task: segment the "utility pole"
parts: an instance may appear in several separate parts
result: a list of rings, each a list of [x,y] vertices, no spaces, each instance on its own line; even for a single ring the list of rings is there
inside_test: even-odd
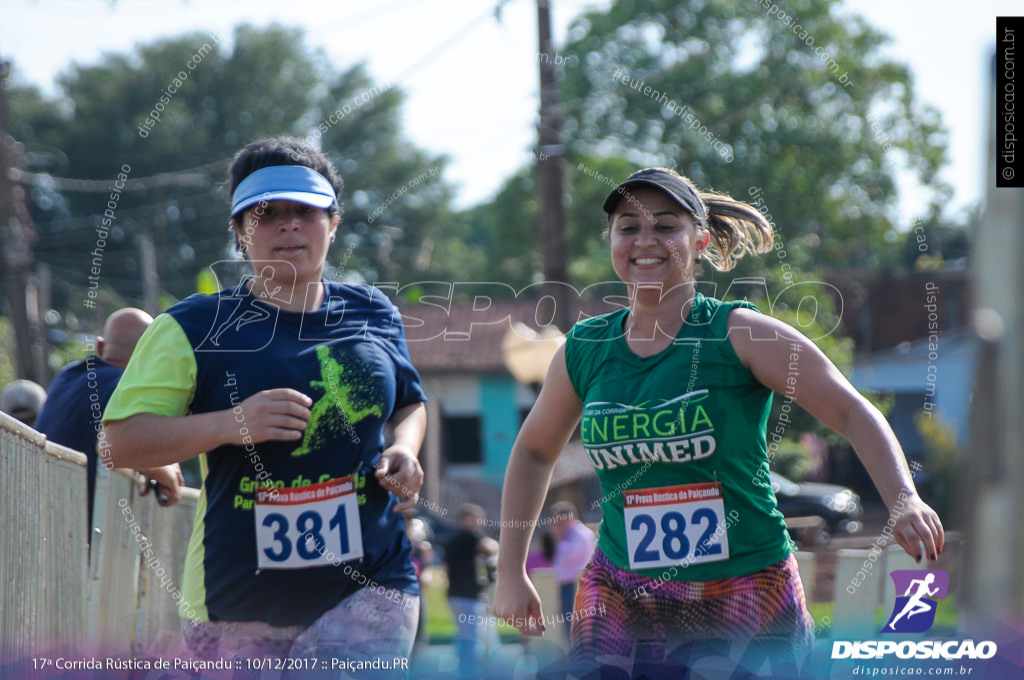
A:
[[[552,297],[555,307],[553,323],[563,332],[568,330],[571,324],[569,304],[568,283],[566,220],[564,201],[565,148],[561,138],[562,119],[561,114],[560,89],[555,70],[555,53],[552,47],[550,7],[550,0],[537,0],[539,44],[538,58],[540,79],[540,118],[538,136],[537,166],[540,195],[540,217],[539,221],[544,280],[543,295]]]
[[[974,327],[977,334],[977,374],[972,407],[972,448],[961,456],[959,508],[968,542],[964,541],[962,591],[957,595],[959,629],[979,640],[996,639],[1011,630],[1007,623],[1024,620],[1024,585],[1019,567],[1024,559],[1024,525],[1018,520],[1024,512],[1024,462],[1019,449],[1024,433],[1024,419],[1020,418],[1021,400],[1024,396],[1024,351],[1020,342],[1024,334],[1024,301],[1007,291],[1019,290],[1024,283],[1020,262],[1024,252],[1024,189],[996,186],[997,159],[1004,141],[996,130],[1006,91],[996,88],[996,74],[1006,67],[994,53],[988,93],[987,188],[984,215],[974,235],[973,252],[985,254],[972,262],[972,280],[974,303]]]
[[[18,377],[38,381],[44,377],[37,374],[33,353],[34,338],[30,328],[26,300],[28,268],[33,258],[31,244],[28,233],[29,225],[22,223],[18,216],[15,204],[14,188],[11,181],[11,170],[15,165],[15,139],[8,134],[6,91],[6,82],[10,74],[10,63],[0,61],[0,234],[3,250],[5,310],[9,316],[14,331],[16,368]]]
[[[36,320],[34,325],[36,337],[38,341],[38,350],[35,355],[38,376],[37,380],[45,387],[49,386],[52,376],[48,361],[50,348],[49,327],[47,320],[47,314],[52,306],[52,272],[48,264],[39,262],[36,266],[36,273],[34,277],[37,289],[35,313]],[[30,307],[30,318],[32,315],[32,308]]]
[[[159,289],[160,288],[157,267],[156,251],[152,239],[144,234],[139,237],[139,245],[141,253],[143,294],[145,311],[155,316],[160,312],[158,303]]]

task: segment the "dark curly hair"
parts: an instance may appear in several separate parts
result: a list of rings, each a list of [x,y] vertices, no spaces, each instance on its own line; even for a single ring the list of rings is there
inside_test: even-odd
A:
[[[252,142],[237,153],[230,167],[228,177],[229,195],[232,195],[240,183],[253,172],[268,167],[286,165],[294,165],[308,167],[322,175],[330,182],[337,197],[343,187],[343,181],[326,155],[313,147],[306,141],[290,136],[277,136]],[[332,217],[340,214],[337,201],[326,210]],[[240,223],[242,212],[231,216],[232,222]]]

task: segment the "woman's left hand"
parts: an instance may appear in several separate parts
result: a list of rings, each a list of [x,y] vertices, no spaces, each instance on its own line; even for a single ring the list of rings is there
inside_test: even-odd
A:
[[[135,471],[146,477],[147,483],[143,486],[140,496],[146,496],[152,487],[147,481],[151,480],[156,483],[156,487],[158,491],[158,499],[162,496],[164,500],[160,504],[165,507],[173,506],[182,498],[181,489],[186,485],[178,462],[164,466],[149,468],[140,468]]]
[[[936,513],[914,493],[908,497],[904,494],[890,510],[890,516],[894,521],[893,532],[897,541],[904,550],[919,563],[925,557],[934,562],[944,546],[944,531],[940,520]]]
[[[422,467],[416,456],[411,453],[406,447],[393,446],[384,450],[376,469],[375,475],[384,487],[388,489],[401,500],[394,508],[394,512],[400,512],[414,507],[419,499],[419,491],[423,484],[424,476]]]

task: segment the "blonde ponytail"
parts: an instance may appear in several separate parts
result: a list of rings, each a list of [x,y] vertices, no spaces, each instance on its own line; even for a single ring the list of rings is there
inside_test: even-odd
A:
[[[711,238],[706,252],[711,265],[719,271],[727,271],[733,268],[738,260],[748,253],[761,254],[772,250],[774,237],[772,226],[756,208],[727,195],[711,192],[701,192],[699,195],[707,210],[707,223],[703,226],[710,232]]]

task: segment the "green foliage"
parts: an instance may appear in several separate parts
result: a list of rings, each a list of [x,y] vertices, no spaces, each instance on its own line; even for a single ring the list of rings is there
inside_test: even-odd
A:
[[[955,508],[953,502],[956,490],[958,462],[957,458],[958,448],[955,431],[951,426],[944,422],[938,414],[921,411],[914,416],[914,423],[924,443],[927,454],[922,471],[928,480],[928,492],[927,501],[948,526],[953,525]]]
[[[453,280],[470,281],[499,281],[507,284],[517,291],[533,282],[535,274],[541,270],[541,256],[537,245],[539,241],[539,193],[533,168],[524,168],[506,181],[502,189],[491,202],[466,211],[462,216],[463,225],[457,237],[446,240],[439,248],[449,268],[462,261],[462,273]]]
[[[95,336],[90,336],[93,344],[91,349],[87,342],[75,337],[71,337],[67,341],[56,347],[51,348],[48,357],[48,365],[51,371],[55,375],[63,367],[75,361],[83,359],[90,354],[95,354]]]
[[[458,237],[460,247],[481,253],[479,257],[462,261],[474,277],[467,280],[500,280],[517,290],[541,278],[542,261],[538,246],[540,239],[538,190],[535,166],[522,167],[513,177],[509,178],[491,201],[472,208],[461,216],[467,225]],[[579,290],[597,282],[618,280],[611,266],[608,246],[602,235],[607,226],[607,219],[601,208],[605,196],[635,168],[624,160],[572,156],[567,160],[566,223],[570,280]],[[581,174],[581,166],[591,174]]]
[[[814,342],[815,346],[847,377],[851,375],[854,358],[854,341],[844,334],[841,321],[842,301],[831,294],[836,291],[825,284],[810,277],[787,277],[774,270],[770,270],[763,284],[759,282],[742,285],[734,280],[725,282],[729,298],[736,299],[748,299],[756,304],[760,310],[798,330]],[[829,448],[845,445],[845,439],[802,408],[791,402],[786,414],[787,421],[782,419],[783,406],[792,399],[784,392],[775,394],[768,426],[768,433],[775,432],[777,427],[782,426],[784,439],[773,453],[771,468],[798,482],[806,476],[809,462],[807,452],[797,440],[804,432],[811,432],[821,437]],[[885,414],[891,407],[891,401],[879,394],[865,391],[864,396]],[[794,379],[799,382],[801,368],[804,364],[796,360]],[[768,298],[761,296],[767,291]]]
[[[770,458],[770,469],[791,480],[797,482],[803,481],[807,477],[808,465],[808,458],[803,446],[798,442],[788,438],[780,442],[777,449],[774,449]]]
[[[15,341],[13,329],[8,319],[0,316],[0,387],[1,387],[17,379],[17,368],[14,359],[16,355],[15,348]]]
[[[61,97],[49,101],[34,87],[18,86],[10,92],[12,129],[28,150],[59,159],[43,169],[62,175],[113,182],[123,167],[131,180],[167,173],[193,172],[195,183],[127,190],[116,197],[116,216],[103,250],[101,282],[138,304],[143,294],[139,238],[145,234],[155,242],[161,285],[173,299],[194,293],[197,272],[219,259],[233,259],[233,241],[228,233],[228,199],[222,185],[230,158],[247,142],[270,135],[290,134],[320,145],[332,158],[344,179],[343,222],[327,263],[345,271],[328,271],[337,277],[396,280],[414,270],[422,279],[438,273],[420,244],[440,241],[450,218],[451,189],[440,179],[447,159],[418,150],[401,133],[402,92],[391,83],[377,83],[362,64],[339,70],[321,50],[307,47],[301,29],[274,25],[264,28],[238,26],[230,42],[215,34],[191,33],[138,46],[129,54],[107,54],[97,64],[74,64],[60,76]],[[97,230],[110,198],[107,193],[83,193],[36,187],[31,207],[40,239],[36,246],[37,258],[51,265],[55,275],[55,306],[61,308],[82,298],[98,237]]]
[[[890,251],[892,261],[889,267],[908,269],[916,271],[937,271],[953,263],[959,262],[961,267],[965,266],[970,251],[971,235],[981,220],[981,205],[974,205],[955,221],[944,218],[940,212],[940,206],[931,206],[929,214],[917,222],[904,236],[901,246]]]
[[[793,272],[840,266],[875,268],[892,264],[892,241],[903,238],[895,221],[897,157],[915,171],[920,182],[930,188],[932,215],[951,193],[935,176],[946,160],[946,136],[938,112],[915,99],[909,69],[884,57],[880,50],[888,39],[857,17],[840,16],[840,0],[792,0],[784,9],[806,29],[806,38],[766,11],[758,2],[675,2],[671,0],[618,0],[608,10],[589,10],[573,22],[563,49],[567,64],[561,68],[566,159],[567,222],[572,282],[578,287],[613,278],[607,249],[598,237],[607,222],[600,203],[612,187],[640,166],[659,165],[674,167],[705,189],[713,189],[755,204],[775,223],[777,249]],[[537,276],[541,266],[535,257],[537,210],[533,167],[519,171],[491,202],[473,210],[470,217],[478,229],[465,235],[471,246],[494,243],[497,234],[528,234],[527,238],[505,241],[499,251],[503,265],[521,281]],[[765,276],[763,268],[782,266],[769,256],[743,260],[728,277]],[[824,62],[816,48],[821,47],[833,61]]]
[[[946,160],[945,135],[937,111],[916,101],[908,68],[884,59],[879,50],[887,39],[858,17],[839,17],[840,0],[795,0],[784,7],[807,31],[800,35],[756,2],[673,2],[669,0],[618,0],[608,12],[590,11],[573,23],[565,51],[579,60],[580,68],[564,70],[568,128],[573,151],[628,158],[636,164],[674,165],[698,184],[740,197],[760,186],[779,230],[787,242],[813,235],[816,265],[873,265],[886,236],[897,227],[890,218],[896,199],[894,172],[886,153],[901,153],[938,200],[950,190],[936,182],[935,173]],[[820,46],[834,60],[835,70],[821,59]]]

